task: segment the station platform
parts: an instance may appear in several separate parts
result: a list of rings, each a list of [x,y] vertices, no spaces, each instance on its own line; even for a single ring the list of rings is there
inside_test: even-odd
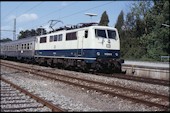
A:
[[[122,65],[131,65],[140,66],[153,67],[160,68],[158,67],[163,68],[169,68],[169,62],[153,62],[139,61],[131,61],[125,60],[124,64]]]
[[[126,74],[129,75],[144,77],[158,79],[164,80],[168,80],[170,79],[169,70],[169,63],[167,62],[153,62],[137,61],[129,61],[125,60],[125,61],[122,65],[122,71],[126,71]]]

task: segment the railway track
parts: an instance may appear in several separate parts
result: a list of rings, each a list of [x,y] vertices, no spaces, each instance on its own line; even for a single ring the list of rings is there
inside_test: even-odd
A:
[[[108,74],[98,73],[94,73],[97,75],[111,77],[113,77],[121,79],[130,80],[140,82],[152,84],[157,85],[170,86],[170,81],[157,79],[152,78],[140,77],[130,75],[120,74]]]
[[[0,62],[2,63],[1,65],[11,68],[19,70],[43,77],[62,82],[76,86],[85,88],[91,90],[93,90],[101,92],[105,94],[109,94],[109,95],[121,97],[121,98],[144,104],[150,106],[154,106],[164,110],[169,110],[169,96],[168,96],[146,92],[138,90],[127,88],[109,84],[92,80],[82,79],[84,78],[70,77],[72,76],[58,74],[58,73],[47,70],[32,68],[28,66],[15,65],[11,63],[4,62]]]
[[[0,92],[1,96],[1,104],[0,102],[1,108],[1,112],[15,112],[13,111],[20,112],[26,112],[30,111],[30,112],[34,111],[39,111],[46,112],[44,111],[51,112],[60,112],[64,111],[60,108],[45,100],[29,92],[22,88],[7,80],[2,77],[0,77],[1,84],[1,88]]]

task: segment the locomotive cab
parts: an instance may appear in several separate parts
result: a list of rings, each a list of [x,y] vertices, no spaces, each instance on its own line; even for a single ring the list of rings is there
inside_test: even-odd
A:
[[[82,58],[87,58],[83,60],[91,66],[89,67],[99,71],[100,70],[104,70],[107,72],[121,72],[121,63],[123,63],[123,61],[119,59],[120,57],[120,44],[119,35],[117,29],[115,28],[110,27],[106,26],[89,26],[91,27],[87,27],[78,31],[77,32],[77,57]]]
[[[90,36],[92,37],[91,44],[91,49],[93,49],[93,54],[96,59],[95,63],[91,64],[93,65],[91,66],[99,71],[101,70],[107,72],[111,73],[114,72],[121,72],[121,64],[124,61],[120,60],[120,43],[119,36],[118,32],[116,28],[113,28],[105,26],[94,26],[91,28],[92,34],[94,36]]]
[[[95,46],[99,49],[101,50],[96,53],[97,56],[95,57],[102,58],[111,58],[118,59],[120,56],[120,43],[118,33],[116,29],[110,29],[103,27],[105,28],[95,28],[94,30],[95,34],[94,38],[95,36],[95,40],[96,44]]]

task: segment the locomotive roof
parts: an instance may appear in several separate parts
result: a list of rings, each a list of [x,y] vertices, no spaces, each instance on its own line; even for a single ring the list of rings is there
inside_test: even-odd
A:
[[[38,36],[40,36],[49,35],[47,34],[55,33],[59,31],[61,31],[66,30],[66,31],[70,30],[74,30],[88,27],[97,27],[101,28],[106,27],[107,28],[110,26],[99,26],[98,23],[93,22],[91,23],[80,23],[76,25],[73,25],[69,27],[66,26],[62,27],[59,28],[54,30],[55,31],[51,31],[45,34],[41,35]],[[34,40],[36,37],[37,36],[33,36],[31,37],[27,37],[22,39],[6,42],[1,42],[1,44],[12,43],[18,42],[17,43],[19,42],[22,43],[22,42]],[[111,27],[114,29],[117,29],[115,28]]]
[[[94,26],[101,27],[110,27],[108,26],[99,26],[98,23],[93,22],[91,23],[80,23],[76,25],[68,26],[70,27],[67,26],[61,27],[57,29],[56,29],[53,31],[48,32],[47,34],[54,33],[60,31],[67,30],[65,31],[71,30],[84,28],[93,26],[96,27]],[[44,35],[46,35],[45,33]]]
[[[91,26],[98,25],[98,23],[93,22],[91,23],[80,23],[76,25],[66,26],[58,28],[53,31],[48,32],[48,34],[53,32],[65,30],[69,30],[78,29]]]

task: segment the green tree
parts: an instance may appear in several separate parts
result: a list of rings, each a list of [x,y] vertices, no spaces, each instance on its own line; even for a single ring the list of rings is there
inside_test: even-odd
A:
[[[117,21],[115,25],[115,28],[117,28],[119,34],[120,40],[120,46],[121,50],[120,48],[121,54],[121,56],[124,56],[125,55],[127,51],[125,46],[127,46],[127,45],[125,41],[126,39],[125,34],[126,30],[125,32],[124,19],[124,13],[121,9],[121,11],[117,19]]]
[[[32,29],[31,30],[31,36],[37,36],[36,30]]]
[[[19,39],[30,37],[39,35],[43,34],[42,35],[47,33],[47,31],[43,28],[37,28],[36,30],[32,29],[30,30],[20,31],[18,38]]]
[[[132,5],[131,10],[135,17],[135,18],[138,22],[139,19],[143,25],[141,28],[142,29],[144,29],[144,31],[147,35],[148,31],[147,26],[146,16],[149,11],[151,11],[152,3],[154,2],[150,1],[139,1],[141,2],[137,2],[133,4]],[[137,27],[139,27],[138,25]]]
[[[162,26],[162,24],[169,24],[170,17],[169,12],[169,1],[165,0],[158,0],[156,1],[138,1],[131,5],[131,10],[127,14],[124,22],[125,28],[124,32],[123,30],[124,36],[120,31],[121,39],[121,53],[125,59],[136,59],[149,60],[153,61],[154,60],[158,61],[160,60],[160,56],[166,55],[170,55],[170,43],[169,39],[170,35],[169,31],[169,27]],[[119,28],[121,27],[116,27]]]
[[[130,13],[127,13],[125,23],[125,27],[127,32],[126,35],[127,38],[131,38],[135,37],[135,30],[136,32],[135,27],[135,20],[134,16],[132,12],[128,12]]]
[[[25,31],[20,31],[19,36],[18,34],[18,39],[26,38],[27,36]]]
[[[30,37],[32,36],[32,34],[30,30],[26,30],[24,31],[20,31],[18,38],[19,39]]]
[[[124,37],[121,38],[120,36],[121,42],[121,54],[124,58],[133,59],[138,59],[142,58],[143,55],[147,54],[146,48],[142,42],[141,43],[140,37],[147,33],[148,31],[146,25],[147,25],[145,19],[147,17],[145,17],[150,10],[151,7],[150,2],[140,1],[133,3],[130,8],[131,9],[130,12],[127,13],[124,23],[125,29],[120,35]]]
[[[47,31],[43,28],[37,28],[36,31],[37,35],[41,35],[46,34]]]
[[[106,12],[107,11],[104,11],[101,17],[101,19],[99,23],[99,25],[104,26],[108,26],[109,20],[108,16]]]
[[[169,55],[170,53],[169,44],[170,46],[169,38],[170,34],[169,32],[169,28],[165,27],[162,26],[163,23],[168,24],[169,24],[169,1],[163,0],[161,1],[154,1],[154,5],[151,12],[148,14],[148,18],[152,18],[152,23],[151,21],[150,28],[151,28],[149,34],[144,34],[141,38],[141,40],[146,47],[147,51],[147,54],[143,57],[146,58],[151,59],[160,60],[160,56],[167,55]]]
[[[3,38],[5,39],[1,39],[0,42],[4,42],[13,41],[9,38]]]
[[[123,26],[124,26],[124,14],[122,10],[121,11],[118,17],[117,21],[115,25],[115,29],[116,28],[119,30],[117,31],[121,31]]]

